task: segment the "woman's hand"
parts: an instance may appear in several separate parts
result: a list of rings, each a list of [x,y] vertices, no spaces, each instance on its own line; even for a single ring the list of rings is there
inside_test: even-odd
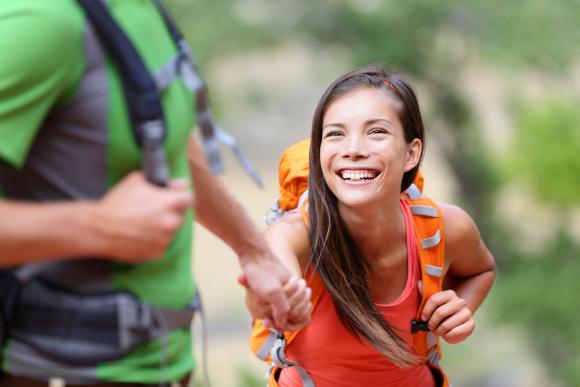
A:
[[[288,315],[288,322],[290,326],[289,331],[295,331],[300,329],[309,323],[311,314],[310,314],[312,307],[311,299],[312,293],[311,289],[306,286],[306,281],[293,275],[284,287],[284,292],[290,303],[290,311]]]
[[[430,297],[423,309],[421,317],[422,321],[428,321],[428,326],[431,331],[438,336],[442,337],[446,342],[454,344],[461,342],[470,336],[476,327],[470,310],[467,306],[465,300],[459,297],[454,290],[446,290],[437,293]]]

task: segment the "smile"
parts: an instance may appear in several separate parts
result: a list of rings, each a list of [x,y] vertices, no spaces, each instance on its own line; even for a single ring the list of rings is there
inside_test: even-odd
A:
[[[343,180],[350,181],[366,181],[374,179],[378,174],[378,172],[374,170],[361,170],[359,169],[355,170],[343,169],[338,172],[338,174]]]

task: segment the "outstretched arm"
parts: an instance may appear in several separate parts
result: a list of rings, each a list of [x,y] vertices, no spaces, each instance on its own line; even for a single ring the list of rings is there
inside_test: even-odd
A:
[[[288,328],[287,315],[290,307],[283,288],[290,278],[290,273],[279,260],[268,246],[261,232],[251,220],[243,207],[219,179],[214,176],[209,169],[203,151],[195,139],[191,138],[188,149],[190,166],[195,189],[195,203],[196,215],[198,222],[230,246],[239,257],[239,261],[249,288],[261,298],[267,301],[271,308],[272,316],[258,316],[262,318],[272,318],[278,329],[284,330]]]
[[[293,275],[284,287],[285,293],[289,300],[291,308],[288,317],[289,326],[285,331],[295,331],[306,325],[310,320],[310,314],[312,306],[311,300],[312,292],[302,277],[308,250],[308,238],[305,225],[300,214],[293,213],[283,219],[271,225],[265,232],[265,236],[268,243],[277,256]],[[249,288],[243,276],[238,280],[246,289],[246,304],[254,319],[263,319],[259,316],[269,315],[270,305]],[[268,328],[275,328],[268,319],[264,319],[264,325]]]
[[[473,315],[481,304],[491,288],[495,277],[495,260],[481,239],[478,228],[469,215],[459,208],[451,205],[441,204],[446,238],[446,277],[444,285],[445,290],[432,296],[426,304],[423,310],[422,320],[429,320],[429,328],[435,333],[451,343],[461,342],[472,334],[475,327]]]

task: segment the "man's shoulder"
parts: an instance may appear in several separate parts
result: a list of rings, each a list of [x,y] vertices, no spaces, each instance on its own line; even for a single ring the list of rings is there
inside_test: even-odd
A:
[[[21,16],[36,17],[50,19],[57,18],[58,21],[65,22],[70,18],[82,19],[82,10],[75,0],[2,0],[0,3],[0,13],[14,17]]]
[[[0,20],[2,21],[3,29],[11,29],[14,33],[10,35],[13,40],[17,40],[19,37],[36,36],[40,35],[47,39],[53,36],[60,38],[65,38],[80,34],[84,29],[84,18],[81,10],[74,0],[2,0],[0,3]]]
[[[1,0],[0,5],[0,34],[3,38],[0,48],[11,55],[0,55],[0,79],[10,78],[15,86],[21,87],[23,82],[41,82],[45,79],[52,77],[55,71],[66,69],[71,73],[71,67],[77,63],[83,47],[82,38],[84,31],[84,19],[81,11],[74,0]],[[13,79],[13,74],[21,74],[23,80]]]

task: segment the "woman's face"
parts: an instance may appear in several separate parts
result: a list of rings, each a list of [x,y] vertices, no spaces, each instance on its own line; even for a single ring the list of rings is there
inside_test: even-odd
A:
[[[398,198],[403,174],[414,167],[419,160],[421,149],[421,140],[415,139],[408,145],[405,140],[403,128],[397,113],[396,107],[400,102],[383,90],[368,88],[360,88],[351,91],[332,102],[324,114],[320,158],[321,167],[326,183],[342,205],[353,207],[364,205],[377,205],[389,197]]]

